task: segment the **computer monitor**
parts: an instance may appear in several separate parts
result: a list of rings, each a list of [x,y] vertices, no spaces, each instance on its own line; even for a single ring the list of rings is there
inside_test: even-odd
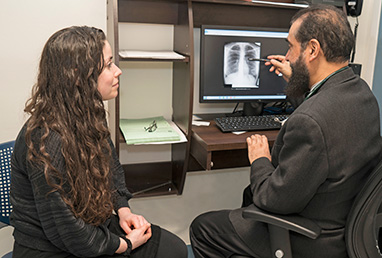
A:
[[[284,79],[273,72],[269,72],[270,67],[265,65],[263,61],[250,61],[254,58],[265,58],[269,55],[274,54],[278,54],[285,55],[288,49],[288,43],[286,39],[288,35],[288,30],[280,28],[265,28],[201,25],[200,87],[200,95],[199,102],[204,103],[243,102],[252,104],[257,103],[261,104],[271,102],[286,101],[286,96],[284,90],[286,83]]]

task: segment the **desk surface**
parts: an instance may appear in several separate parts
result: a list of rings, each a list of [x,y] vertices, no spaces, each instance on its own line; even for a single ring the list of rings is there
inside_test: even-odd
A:
[[[246,138],[254,134],[259,134],[267,136],[270,146],[272,146],[278,134],[279,130],[256,131],[246,132],[242,134],[224,133],[217,127],[214,121],[210,121],[210,125],[208,127],[204,126],[192,126],[192,136],[195,140],[200,142],[204,148],[208,151],[231,150],[236,149],[247,149]]]
[[[255,131],[247,132],[238,135],[231,133],[222,133],[213,120],[210,120],[210,124],[208,127],[204,126],[192,126],[191,154],[202,167],[207,170],[214,168],[219,168],[243,166],[248,166],[247,149],[246,138],[254,134],[259,134],[266,135],[268,139],[270,147],[272,146],[278,134],[279,130]]]

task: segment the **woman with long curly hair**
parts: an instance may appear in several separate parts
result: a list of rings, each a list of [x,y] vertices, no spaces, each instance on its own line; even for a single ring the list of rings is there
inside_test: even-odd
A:
[[[129,257],[178,258],[187,257],[187,252],[184,242],[171,233],[147,222],[144,217],[131,213],[128,201],[132,196],[126,188],[124,173],[117,156],[108,129],[103,101],[115,98],[118,93],[118,81],[121,71],[113,62],[111,48],[102,30],[85,26],[65,28],[52,35],[45,45],[41,57],[37,82],[33,88],[31,97],[26,104],[25,110],[30,116],[17,137],[12,158],[11,189],[10,193],[13,210],[10,220],[14,228],[14,244],[13,257]]]

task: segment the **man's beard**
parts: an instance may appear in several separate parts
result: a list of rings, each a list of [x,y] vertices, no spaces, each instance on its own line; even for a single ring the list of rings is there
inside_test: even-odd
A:
[[[288,84],[285,89],[286,95],[290,98],[299,99],[305,97],[305,94],[310,90],[309,85],[310,79],[310,75],[307,67],[303,61],[302,55],[300,55],[296,62],[292,64],[291,62],[291,66],[292,70],[292,74],[289,80]]]

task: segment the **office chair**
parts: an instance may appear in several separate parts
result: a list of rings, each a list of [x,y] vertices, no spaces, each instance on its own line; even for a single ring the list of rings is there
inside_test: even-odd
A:
[[[10,183],[11,161],[11,155],[13,151],[15,141],[11,141],[0,144],[0,201],[0,222],[4,223],[9,226],[9,217],[12,210],[12,206],[11,206],[9,198]],[[5,226],[3,224],[1,227]]]
[[[356,198],[349,214],[345,228],[345,241],[349,258],[373,258],[382,257],[379,247],[381,243],[380,236],[382,225],[382,160],[375,168]],[[273,214],[262,210],[251,204],[243,213],[243,217],[253,219],[268,224],[271,245],[272,257],[283,258],[292,258],[292,255],[289,236],[289,231],[293,231],[315,240],[320,235],[321,229],[316,223],[306,218],[296,215],[283,215]],[[237,258],[243,256],[233,256]]]
[[[15,141],[11,141],[0,144],[0,228],[2,228],[9,225],[9,217],[12,210],[12,206],[11,206],[9,197],[10,183],[11,161],[11,157]],[[8,252],[8,253],[1,257],[4,258],[12,258],[12,252]]]

